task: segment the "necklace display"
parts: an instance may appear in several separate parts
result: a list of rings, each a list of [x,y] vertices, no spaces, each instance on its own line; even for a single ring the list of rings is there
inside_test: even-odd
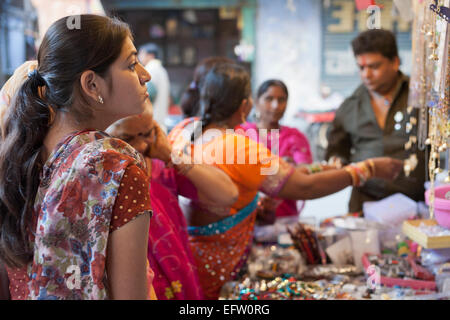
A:
[[[419,150],[429,149],[428,173],[430,182],[430,196],[429,200],[430,218],[434,218],[434,190],[436,174],[442,172],[440,160],[442,153],[447,151],[447,163],[449,159],[448,151],[450,142],[450,116],[449,112],[450,62],[449,44],[450,40],[449,23],[429,7],[433,5],[448,6],[450,0],[438,1],[425,0],[420,3],[415,3],[415,12],[413,40],[413,69],[411,75],[409,102],[407,110],[408,114],[412,115],[414,111],[418,111],[418,119],[412,116],[406,126],[407,133],[411,132],[417,124],[417,136],[411,135],[409,140],[405,145],[405,150],[412,150],[414,146]],[[414,170],[417,160],[416,154],[411,154],[410,158],[405,161],[405,171],[407,175]],[[450,175],[444,180],[450,183]]]

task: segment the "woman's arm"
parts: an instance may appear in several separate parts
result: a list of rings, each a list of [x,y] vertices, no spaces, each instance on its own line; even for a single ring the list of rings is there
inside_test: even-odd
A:
[[[110,298],[116,300],[145,300],[148,296],[147,269],[147,253],[149,230],[150,216],[147,214],[142,214],[126,224],[119,229],[111,233],[108,241],[107,256],[106,261],[109,286]]]
[[[277,196],[284,198],[298,200],[302,199],[303,200],[319,198],[336,192],[341,190],[348,186],[352,186],[352,176],[344,169],[334,170],[330,170],[314,174],[305,174],[301,169],[297,169],[289,178]],[[389,179],[395,178],[403,167],[403,161],[385,157],[370,159],[372,160],[375,168],[375,171],[374,177]]]
[[[279,193],[278,196],[282,198],[297,200],[306,200],[318,198],[334,193],[343,189],[348,186],[352,185],[352,180],[350,175],[344,170],[337,170],[321,172],[322,173],[311,174],[305,173],[299,168],[291,175]]]
[[[179,151],[172,152],[172,147],[169,143],[166,136],[154,120],[153,125],[155,129],[152,137],[149,138],[149,141],[153,141],[150,148],[150,157],[162,160],[167,164],[171,162],[174,158],[177,158],[175,167],[181,172],[185,172],[183,175],[193,183],[197,190],[198,196],[200,201],[210,203],[219,206],[231,206],[238,199],[238,189],[229,177],[221,170],[213,166],[204,164],[191,164],[192,160],[190,156]]]
[[[193,183],[197,190],[199,199],[201,202],[212,203],[218,206],[230,206],[235,203],[238,197],[239,193],[238,189],[226,173],[219,169],[213,166],[204,164],[194,164],[191,169],[184,175]]]
[[[303,173],[308,174],[312,174],[324,171],[340,169],[341,168],[336,165],[322,164],[315,163],[311,164],[302,164],[295,167],[300,170]]]

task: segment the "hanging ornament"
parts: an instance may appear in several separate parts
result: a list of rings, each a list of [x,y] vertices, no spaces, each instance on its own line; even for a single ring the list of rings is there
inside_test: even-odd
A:
[[[429,149],[429,160],[427,166],[430,183],[430,194],[429,201],[430,217],[434,218],[434,191],[436,175],[442,172],[441,155],[444,151],[448,154],[446,162],[450,161],[450,152],[448,147],[450,143],[450,116],[449,112],[450,88],[449,74],[450,70],[450,54],[449,50],[450,34],[448,20],[442,20],[449,11],[442,1],[423,0],[417,4],[414,22],[413,47],[413,69],[411,74],[410,93],[409,99],[408,114],[412,115],[412,108],[418,109],[418,119],[411,116],[406,125],[406,132],[410,132],[417,123],[417,136],[411,137],[405,145],[405,149],[412,150],[416,141],[418,150]],[[413,169],[414,159],[411,154],[409,159],[405,160],[405,174],[409,174]],[[445,182],[450,182],[450,175],[445,178]],[[445,3],[448,7],[448,0],[445,0]],[[450,162],[445,167],[450,168]]]

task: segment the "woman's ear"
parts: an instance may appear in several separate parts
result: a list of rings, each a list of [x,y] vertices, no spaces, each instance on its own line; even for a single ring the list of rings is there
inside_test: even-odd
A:
[[[102,95],[100,87],[100,78],[95,72],[91,70],[88,70],[83,72],[80,78],[80,82],[82,90],[83,93],[87,96],[91,98],[95,101],[100,103],[103,104],[103,100],[104,98]]]
[[[236,113],[237,113],[238,119],[242,120],[241,121],[241,122],[245,122],[247,117],[251,110],[252,106],[252,100],[253,99],[250,98],[242,100],[241,104]]]
[[[245,114],[245,117],[247,117],[251,110],[253,106],[253,100],[250,96],[249,98],[243,100],[240,107],[240,111]]]

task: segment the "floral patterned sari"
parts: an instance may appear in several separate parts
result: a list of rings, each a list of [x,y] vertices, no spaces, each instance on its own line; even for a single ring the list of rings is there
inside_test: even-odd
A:
[[[8,269],[11,297],[15,299],[108,299],[106,264],[106,251],[109,235],[113,228],[113,221],[120,221],[122,226],[141,214],[151,213],[150,202],[143,199],[136,207],[125,210],[127,215],[122,216],[116,213],[114,205],[125,173],[129,167],[134,167],[138,174],[145,171],[145,165],[140,155],[126,143],[98,131],[83,131],[69,135],[50,156],[44,166],[41,176],[41,181],[35,201],[33,216],[33,227],[29,237],[34,246],[34,259],[22,269]],[[148,191],[148,179],[145,174],[141,181],[141,187]],[[151,291],[151,269],[148,268],[149,286]]]

